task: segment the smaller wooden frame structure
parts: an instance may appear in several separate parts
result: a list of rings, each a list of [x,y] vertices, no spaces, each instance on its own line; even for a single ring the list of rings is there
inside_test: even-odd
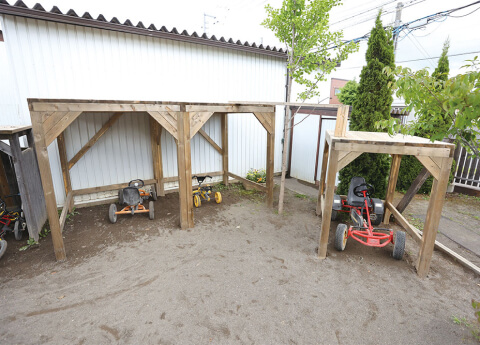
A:
[[[39,237],[39,233],[46,219],[45,210],[45,200],[43,196],[40,175],[39,175],[36,155],[34,149],[34,139],[31,126],[0,126],[0,140],[8,140],[10,145],[0,141],[0,150],[8,155],[12,158],[17,182],[23,209],[28,227],[29,236],[38,241]],[[20,137],[26,136],[26,141],[27,147],[22,148],[20,144]]]
[[[163,176],[161,143],[160,139],[162,127],[174,137],[177,145],[177,156],[180,205],[180,227],[184,229],[194,227],[193,214],[191,151],[190,142],[194,135],[200,133],[222,156],[222,171],[215,173],[223,176],[223,182],[227,185],[230,176],[246,183],[254,183],[230,172],[228,168],[228,113],[252,113],[267,131],[266,178],[266,186],[257,185],[256,188],[265,191],[267,195],[266,201],[268,206],[273,207],[273,188],[275,113],[275,106],[266,104],[255,104],[247,105],[241,104],[131,101],[78,100],[46,99],[28,99],[40,172],[56,260],[64,260],[66,256],[62,233],[68,211],[73,207],[73,196],[122,188],[125,184],[94,187],[76,191],[72,189],[69,171],[74,165],[108,130],[123,113],[147,113],[150,117],[150,126],[154,179],[144,182],[155,185],[158,196],[164,195],[163,183],[169,180]],[[68,162],[63,131],[84,112],[93,113],[111,112],[112,116],[92,138]],[[57,138],[64,183],[66,200],[59,219],[58,214],[47,148]],[[221,147],[201,128],[215,112],[221,115],[222,146]]]
[[[399,222],[414,239],[420,243],[420,249],[416,267],[419,277],[425,277],[428,273],[434,248],[436,235],[448,183],[449,174],[455,148],[453,144],[438,141],[432,142],[424,138],[400,135],[390,136],[386,133],[345,131],[345,126],[337,124],[335,132],[327,131],[326,135],[317,207],[317,214],[322,216],[321,231],[319,242],[318,256],[322,259],[326,257],[336,176],[337,172],[346,166],[363,153],[380,153],[393,155],[385,203],[386,209],[383,222],[388,225],[391,214]],[[428,170],[434,178],[430,200],[423,231],[423,235],[405,219],[393,204],[393,199],[402,155],[414,155]]]

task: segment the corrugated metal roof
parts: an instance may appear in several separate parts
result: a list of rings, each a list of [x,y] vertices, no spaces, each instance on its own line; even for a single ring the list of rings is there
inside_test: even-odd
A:
[[[135,27],[132,22],[128,19],[122,24],[115,16],[109,22],[101,13],[95,20],[87,11],[80,17],[72,8],[64,13],[55,5],[50,11],[46,11],[42,5],[38,3],[31,8],[20,0],[11,5],[5,0],[0,0],[0,14],[4,14],[68,24],[77,25],[95,28],[122,32],[160,38],[218,47],[229,49],[238,50],[277,57],[286,58],[286,52],[281,48],[260,45],[258,46],[254,43],[250,44],[246,41],[242,43],[240,40],[235,41],[231,38],[227,40],[223,37],[217,39],[215,35],[209,36],[205,34],[200,36],[195,31],[190,35],[185,29],[181,33],[175,27],[169,31],[164,25],[158,30],[153,23],[147,27],[140,21]]]

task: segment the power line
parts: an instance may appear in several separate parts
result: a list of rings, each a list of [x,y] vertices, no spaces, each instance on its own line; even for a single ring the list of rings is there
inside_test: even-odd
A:
[[[398,0],[390,0],[390,1],[377,6],[365,11],[361,12],[349,17],[343,19],[331,24],[332,26],[344,21],[348,20],[352,18],[357,18],[362,14],[370,12],[370,11],[378,9],[384,6],[397,1]]]

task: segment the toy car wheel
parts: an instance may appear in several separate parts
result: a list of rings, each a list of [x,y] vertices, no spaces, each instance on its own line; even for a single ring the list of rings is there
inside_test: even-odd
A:
[[[338,224],[336,231],[335,241],[334,245],[335,247],[338,251],[342,251],[345,249],[348,237],[348,228],[346,224]]]
[[[121,189],[120,191],[119,189],[118,196],[118,200],[120,205],[123,205],[124,201],[123,194],[123,189]]]
[[[222,201],[222,196],[220,192],[216,192],[215,195],[215,200],[217,204],[221,203]]]
[[[115,204],[111,204],[109,208],[109,219],[111,223],[116,223],[117,219],[117,214],[116,216],[117,208]]]
[[[201,200],[199,195],[194,195],[193,199],[194,203],[194,206],[197,207],[197,208],[201,206]]]
[[[0,259],[3,256],[6,251],[7,247],[7,242],[5,240],[1,239],[0,240]]]
[[[393,259],[400,260],[403,258],[405,250],[406,234],[405,232],[401,231],[396,231],[394,239]]]
[[[383,215],[381,214],[375,214],[376,218],[373,220],[374,219],[369,219],[371,220],[371,224],[374,226],[380,225],[381,224]]]
[[[154,219],[154,203],[155,202],[151,201],[149,203],[149,219],[152,220]]]
[[[23,232],[22,225],[22,221],[21,219],[17,219],[19,220],[15,221],[14,228],[14,235],[16,240],[19,241],[22,239]]]
[[[338,215],[338,211],[336,210],[332,210],[331,216],[331,220],[333,221],[337,220]]]
[[[153,200],[153,201],[157,201],[158,197],[157,199],[157,195],[156,191],[152,190],[152,192],[150,193]]]

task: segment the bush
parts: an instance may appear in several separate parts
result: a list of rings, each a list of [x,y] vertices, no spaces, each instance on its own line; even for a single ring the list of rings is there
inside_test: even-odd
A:
[[[265,169],[255,169],[251,168],[248,172],[246,177],[247,179],[257,183],[266,183],[266,173]]]

